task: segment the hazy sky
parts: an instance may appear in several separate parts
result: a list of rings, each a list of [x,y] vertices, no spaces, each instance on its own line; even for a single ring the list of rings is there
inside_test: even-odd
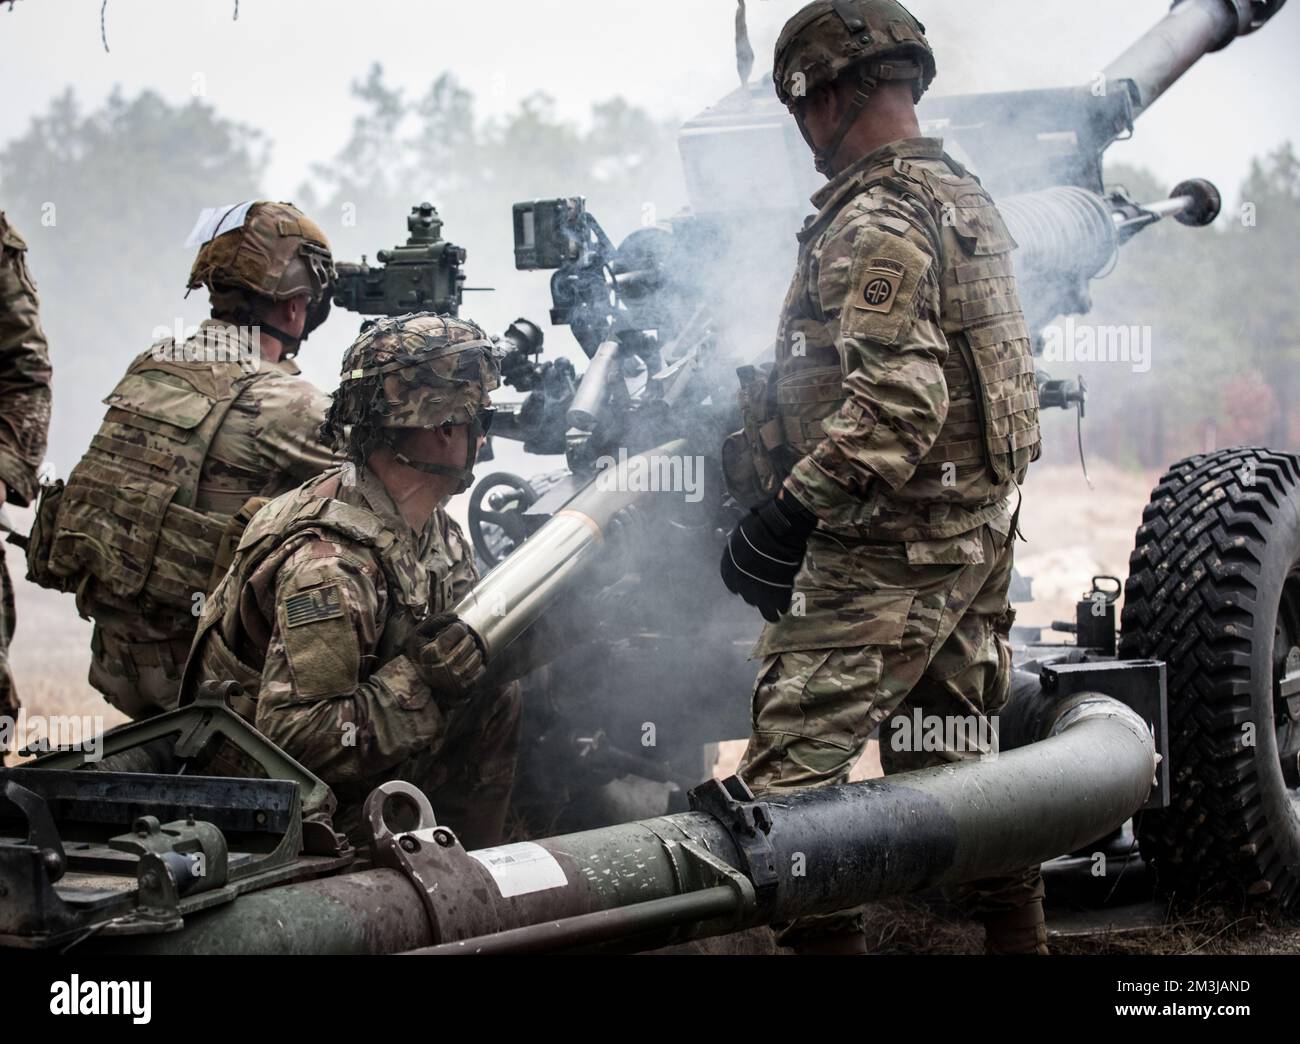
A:
[[[418,95],[437,74],[449,69],[477,95],[481,113],[513,110],[520,98],[540,88],[553,95],[561,113],[581,122],[594,101],[619,93],[659,115],[687,118],[734,86],[733,0],[363,0],[241,0],[238,21],[231,20],[235,0],[109,0],[107,14],[108,55],[100,41],[100,0],[19,0],[12,9],[0,1],[1,143],[16,135],[69,83],[88,107],[98,104],[115,82],[131,93],[148,86],[177,103],[200,90],[221,114],[261,127],[276,144],[265,190],[273,198],[291,198],[311,163],[329,157],[345,140],[355,108],[347,87],[378,59],[393,82]],[[1300,95],[1295,58],[1300,42],[1300,4],[1293,4],[1260,33],[1208,58],[1142,120],[1135,141],[1114,147],[1111,157],[1146,164],[1167,181],[1208,175],[1233,199],[1250,157],[1300,135]],[[911,8],[927,25],[939,59],[938,93],[1084,83],[1170,7],[1164,0],[917,0]],[[774,36],[800,0],[749,0],[756,75],[767,73]]]

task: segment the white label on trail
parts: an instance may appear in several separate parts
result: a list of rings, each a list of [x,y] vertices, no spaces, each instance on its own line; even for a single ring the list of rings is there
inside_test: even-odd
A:
[[[501,894],[505,898],[563,886],[568,883],[564,871],[551,853],[536,843],[524,842],[470,852],[469,856],[484,865],[494,879]]]

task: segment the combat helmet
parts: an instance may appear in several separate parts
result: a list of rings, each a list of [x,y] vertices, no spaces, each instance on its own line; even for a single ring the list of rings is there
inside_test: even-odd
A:
[[[470,485],[480,436],[487,434],[491,423],[490,392],[499,386],[499,365],[495,342],[474,322],[431,312],[418,312],[376,321],[367,326],[345,353],[340,381],[322,429],[323,440],[361,464],[378,445],[389,445],[400,463],[427,473],[451,475],[459,480],[459,493]],[[463,468],[412,460],[393,445],[400,429],[441,427],[462,424],[469,425],[467,460]]]
[[[814,153],[819,171],[829,175],[829,163],[872,93],[881,81],[911,81],[914,100],[919,101],[936,76],[936,61],[925,35],[925,27],[896,0],[814,0],[786,21],[775,46],[773,78],[778,99],[794,112],[800,131]],[[821,150],[812,143],[797,110],[799,100],[832,83],[848,70],[856,70],[859,88],[829,144]]]
[[[335,271],[329,242],[320,227],[290,203],[255,201],[230,210],[246,209],[242,223],[208,239],[200,248],[189,275],[188,290],[206,286],[211,294],[213,316],[237,322],[258,323],[286,344],[290,355],[328,315]],[[303,335],[296,338],[267,324],[262,314],[266,302],[280,302],[307,293],[309,304]]]

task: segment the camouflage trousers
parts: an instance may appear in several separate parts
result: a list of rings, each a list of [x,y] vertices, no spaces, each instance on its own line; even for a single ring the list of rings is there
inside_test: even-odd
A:
[[[513,681],[496,691],[479,693],[449,718],[448,729],[431,747],[411,757],[384,777],[411,782],[428,796],[437,822],[452,829],[467,851],[499,844],[505,837],[506,817],[514,782],[521,723],[521,685]],[[361,835],[361,811],[366,797],[384,778],[359,783],[333,787],[340,806],[334,816],[334,827],[356,842]]]
[[[765,630],[756,652],[764,656],[752,699],[753,732],[739,772],[757,793],[844,782],[878,726],[881,758],[886,774],[982,756],[978,738],[988,735],[987,716],[996,713],[1010,696],[1011,657],[1008,637],[1012,615],[1007,596],[1013,564],[1014,520],[1004,517],[961,537],[935,542],[844,545],[816,533],[795,586],[797,618],[788,616]],[[964,884],[951,895],[970,917],[1018,908],[1043,897],[1038,866],[1010,876]],[[863,930],[862,911],[858,909],[778,926],[782,943]],[[966,728],[937,728],[925,739],[912,726],[918,710],[924,722],[952,723]]]
[[[0,548],[0,716],[16,717],[20,705],[11,670],[8,653],[15,626],[15,611],[14,588],[4,560],[3,550]]]
[[[194,633],[153,640],[129,640],[115,630],[97,623],[92,634],[89,682],[113,706],[135,721],[177,708],[182,673]]]

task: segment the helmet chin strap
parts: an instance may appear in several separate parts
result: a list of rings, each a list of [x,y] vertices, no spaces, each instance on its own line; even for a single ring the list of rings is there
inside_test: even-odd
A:
[[[302,342],[306,340],[306,334],[296,337],[277,327],[268,323],[264,320],[258,319],[259,328],[269,333],[283,345],[282,358],[291,358],[296,356]]]
[[[816,169],[829,179],[834,176],[833,160],[841,147],[847,135],[871,97],[872,93],[878,84],[877,78],[865,70],[828,144],[821,148],[816,145],[802,120],[796,112],[795,119],[802,136],[814,154]]]
[[[473,471],[477,458],[479,440],[482,434],[482,426],[476,416],[473,421],[468,424],[466,460],[464,467],[456,467],[444,464],[413,460],[396,448],[395,439],[391,436],[385,437],[385,443],[391,450],[397,463],[412,469],[428,474],[449,476],[459,481],[453,495],[465,492],[472,483]]]
[[[257,321],[259,327],[267,331],[283,345],[282,358],[292,358],[296,356],[302,344],[308,339],[311,332],[323,323],[330,310],[330,299],[327,293],[323,299],[323,306],[320,301],[308,305],[306,320],[302,335],[294,336],[259,317]]]

